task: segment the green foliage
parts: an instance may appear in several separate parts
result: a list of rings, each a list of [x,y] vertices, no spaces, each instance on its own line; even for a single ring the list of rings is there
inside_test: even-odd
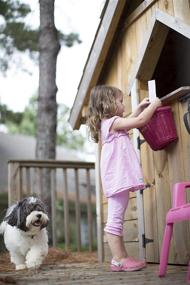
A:
[[[12,121],[16,123],[14,124],[20,124],[22,120],[23,114],[19,112],[14,112],[8,109],[6,105],[2,104],[1,106],[0,104],[0,123],[3,124],[7,124],[7,122]]]
[[[28,105],[25,109],[23,113],[19,112],[14,112],[10,110],[4,105],[0,105],[0,123],[5,124],[7,127],[10,133],[15,134],[17,133],[27,135],[34,136],[36,135],[37,113],[37,96],[33,96],[30,100]],[[82,149],[84,145],[84,137],[77,131],[73,131],[69,124],[67,120],[68,120],[70,109],[63,104],[58,106],[58,111],[57,134],[57,145],[63,145],[68,147],[66,148],[77,149]]]
[[[6,72],[9,67],[12,57],[16,50],[22,52],[27,50],[31,52],[37,51],[38,31],[30,28],[24,23],[25,17],[32,11],[28,5],[21,3],[17,0],[0,0],[0,14],[3,20],[0,26],[0,68],[2,72]]]
[[[30,6],[26,4],[22,3],[18,0],[0,0],[0,14],[3,20],[0,26],[0,70],[5,73],[9,67],[13,57],[17,51],[22,52],[28,51],[29,55],[32,59],[36,58],[35,54],[39,51],[38,45],[39,29],[33,29],[28,25],[25,24],[25,19],[27,15],[31,12]],[[60,42],[70,48],[75,43],[82,43],[77,33],[64,34],[59,31],[58,30]]]
[[[63,34],[59,32],[59,37],[61,42],[62,42],[68,47],[72,47],[75,42],[80,44],[82,42],[79,37],[79,35],[75,33],[71,33],[66,35],[67,34]]]
[[[37,101],[35,96],[30,99],[29,104],[25,109],[23,113],[22,112],[18,113],[19,112],[15,113],[14,112],[9,110],[4,106],[4,112],[2,118],[4,120],[0,121],[6,125],[10,133],[14,134],[17,133],[28,135],[35,136],[36,132],[36,119]]]
[[[73,230],[71,232],[71,237],[72,237],[70,241],[69,250],[69,251],[74,252],[78,251],[76,237],[76,225],[73,225]],[[79,251],[84,252],[89,251],[89,249],[88,245],[81,245],[81,250]],[[92,247],[92,251],[97,251],[97,241],[95,240],[93,240]],[[65,243],[63,242],[58,242],[57,247],[63,249],[64,251],[65,247]]]
[[[80,135],[78,131],[73,131],[71,127],[68,122],[68,121],[70,110],[68,107],[63,104],[60,104],[58,107],[58,113],[57,118],[58,116],[57,123],[57,144],[60,145],[68,145],[66,146],[72,149],[82,149],[84,144],[84,138]]]
[[[5,28],[4,29],[4,35],[6,38],[4,36],[4,41],[3,42],[6,46],[7,49],[10,54],[15,51],[14,50],[16,47],[20,52],[24,51],[28,49],[30,51],[38,51],[38,31],[36,30],[32,30],[23,23],[19,22],[10,22],[12,23],[7,23]]]
[[[30,11],[31,13],[30,7],[26,4],[20,3],[20,1],[18,0],[13,1],[11,0],[1,0],[0,3],[0,15],[2,15],[5,19],[7,21],[14,21],[20,18],[25,17]]]

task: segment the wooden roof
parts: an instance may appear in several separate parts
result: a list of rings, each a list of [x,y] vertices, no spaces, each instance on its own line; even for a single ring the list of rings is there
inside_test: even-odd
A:
[[[89,92],[92,87],[97,84],[106,61],[107,56],[114,41],[117,30],[121,23],[122,14],[124,14],[129,5],[130,1],[126,0],[113,0],[111,1],[107,0],[104,7],[101,17],[101,20],[85,66],[81,80],[79,84],[78,90],[70,115],[69,121],[73,129],[78,129],[83,122],[83,111],[88,102]],[[190,38],[189,26],[185,24],[181,21],[169,15],[158,9],[157,8],[154,19],[151,23],[144,40],[141,51],[134,64],[127,92],[125,93],[129,94],[136,77],[146,80],[148,80],[153,72],[158,60],[168,32],[171,29],[183,35],[188,38]],[[143,1],[129,16],[125,15],[123,28],[126,28],[130,25],[143,13],[154,4],[155,0],[148,0],[147,2]],[[149,64],[151,62],[151,67]]]
[[[69,121],[73,129],[77,129],[81,126],[82,113],[82,109],[84,105],[87,100],[87,95],[89,91],[96,83],[98,79],[105,61],[108,51],[113,39],[114,34],[116,30],[122,13],[125,6],[129,1],[123,0],[117,1],[119,0],[113,0],[111,1],[106,1],[105,5],[102,12],[101,19],[96,35],[85,66],[81,80],[79,84],[78,90],[73,106],[71,110]]]

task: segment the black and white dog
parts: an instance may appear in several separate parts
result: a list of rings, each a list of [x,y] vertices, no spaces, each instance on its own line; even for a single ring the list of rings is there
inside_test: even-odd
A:
[[[42,201],[37,198],[33,197],[28,197],[17,203],[8,208],[6,215],[3,221],[0,226],[0,233],[4,234],[4,239],[5,245],[10,254],[11,262],[15,263],[16,270],[19,270],[27,268],[38,268],[42,263],[48,252],[48,237],[46,228],[49,220],[48,216],[46,212],[45,207]]]

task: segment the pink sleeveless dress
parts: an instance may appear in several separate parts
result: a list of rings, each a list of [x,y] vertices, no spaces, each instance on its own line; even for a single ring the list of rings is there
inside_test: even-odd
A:
[[[122,130],[116,132],[110,133],[110,129],[113,123],[119,116],[115,116],[108,119],[102,120],[101,127],[101,137],[102,145],[100,166],[101,170],[101,178],[103,190],[106,197],[110,197],[117,193],[128,190],[129,191],[134,191],[139,190],[144,188],[144,185],[142,173],[139,160],[136,153],[132,143],[127,132]]]

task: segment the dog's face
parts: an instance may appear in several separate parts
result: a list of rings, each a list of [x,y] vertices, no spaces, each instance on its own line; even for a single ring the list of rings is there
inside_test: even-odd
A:
[[[40,199],[33,197],[28,197],[19,202],[14,206],[10,208],[10,210],[5,218],[5,219],[9,225],[14,226],[15,226],[21,230],[26,232],[29,231],[37,231],[47,226],[49,219],[46,212],[45,207],[43,203]]]

